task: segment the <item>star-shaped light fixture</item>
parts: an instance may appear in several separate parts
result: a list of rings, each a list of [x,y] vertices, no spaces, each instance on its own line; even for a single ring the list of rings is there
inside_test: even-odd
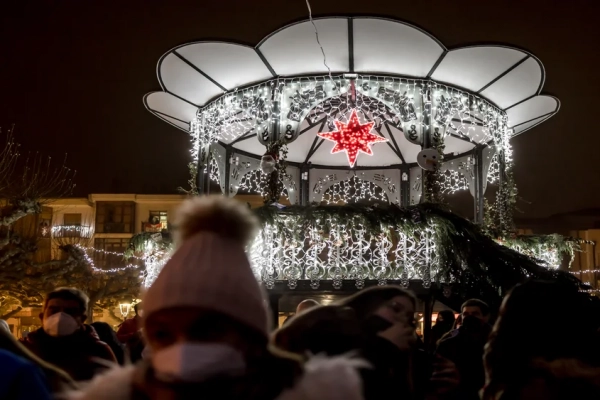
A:
[[[375,122],[369,122],[361,125],[357,115],[356,109],[353,109],[347,125],[337,120],[334,121],[338,131],[316,133],[317,135],[325,139],[335,142],[336,144],[331,151],[331,154],[343,151],[347,153],[348,162],[352,168],[355,164],[359,151],[369,155],[374,155],[370,146],[374,143],[385,142],[389,140],[370,132]]]

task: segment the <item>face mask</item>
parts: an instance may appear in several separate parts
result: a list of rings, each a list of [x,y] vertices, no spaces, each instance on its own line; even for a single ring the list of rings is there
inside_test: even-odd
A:
[[[75,319],[71,316],[65,313],[61,312],[60,313],[56,313],[48,317],[43,320],[43,328],[46,333],[51,336],[56,337],[67,336],[73,334],[79,327],[79,325]]]
[[[466,331],[474,333],[479,333],[482,329],[483,325],[483,321],[480,319],[474,316],[467,316],[463,318],[463,319],[461,327]]]
[[[173,345],[161,350],[152,353],[152,364],[159,379],[166,381],[200,382],[216,376],[234,376],[241,375],[245,372],[246,366],[244,357],[239,351],[227,345],[214,343],[185,343]]]

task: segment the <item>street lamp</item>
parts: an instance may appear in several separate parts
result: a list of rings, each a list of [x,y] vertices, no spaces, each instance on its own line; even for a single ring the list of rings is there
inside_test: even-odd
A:
[[[129,303],[121,303],[120,305],[119,303],[120,312],[122,316],[123,319],[125,320],[129,313],[131,308],[131,304]]]

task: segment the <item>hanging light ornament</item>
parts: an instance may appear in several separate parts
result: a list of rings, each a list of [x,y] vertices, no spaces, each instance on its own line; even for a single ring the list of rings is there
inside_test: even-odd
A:
[[[334,119],[334,123],[337,128],[337,131],[316,133],[323,138],[336,143],[330,153],[333,154],[344,151],[346,152],[349,164],[352,168],[355,164],[359,151],[369,155],[373,155],[371,145],[380,142],[386,142],[389,140],[370,132],[374,125],[374,121],[361,124],[357,115],[356,109],[353,109],[347,124]]]

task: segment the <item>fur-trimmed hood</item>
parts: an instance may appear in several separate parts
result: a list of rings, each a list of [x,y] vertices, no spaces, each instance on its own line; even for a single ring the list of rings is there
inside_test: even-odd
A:
[[[303,366],[303,373],[292,388],[284,391],[275,400],[363,400],[362,382],[360,376],[359,369],[370,367],[366,361],[349,356],[330,357],[318,355],[309,359]],[[61,398],[67,400],[130,400],[132,396],[132,383],[136,369],[135,365],[122,366],[116,366],[91,381],[80,390],[64,394]]]

